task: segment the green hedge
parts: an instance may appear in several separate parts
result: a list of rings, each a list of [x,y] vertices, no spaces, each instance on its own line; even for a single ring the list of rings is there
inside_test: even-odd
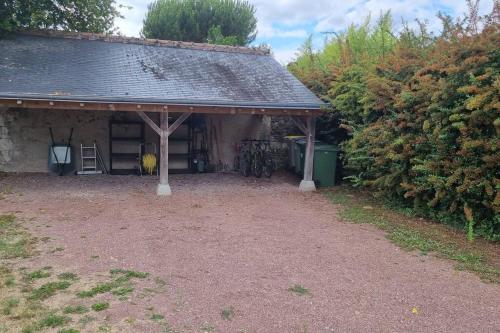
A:
[[[407,28],[400,34],[389,53],[364,61],[342,61],[320,70],[312,64],[299,66],[301,60],[290,67],[307,85],[310,77],[315,77],[315,82],[329,82],[318,91],[333,107],[333,112],[340,113],[345,128],[349,133],[349,140],[344,142],[344,163],[348,178],[356,184],[373,188],[377,192],[405,206],[412,206],[416,213],[466,228],[471,239],[476,232],[490,239],[500,240],[500,143],[499,139],[500,131],[500,37],[498,15],[490,15],[479,22],[470,20],[452,24],[449,18],[443,16],[444,30],[440,37],[431,37],[423,28],[419,34]],[[482,24],[482,31],[476,28]]]

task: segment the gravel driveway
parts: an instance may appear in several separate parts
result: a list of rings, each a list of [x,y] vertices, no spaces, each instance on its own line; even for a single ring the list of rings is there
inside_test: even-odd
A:
[[[319,193],[299,193],[296,180],[286,175],[279,175],[270,180],[245,179],[229,174],[171,176],[172,198],[159,198],[154,195],[157,179],[131,176],[63,177],[40,175],[13,175],[1,180],[3,186],[10,185],[14,193],[0,202],[1,213],[11,212],[30,221],[29,228],[37,237],[50,237],[53,244],[65,250],[27,260],[29,266],[50,266],[73,270],[82,276],[92,276],[116,267],[146,272],[167,282],[164,291],[141,298],[138,294],[129,301],[112,304],[106,315],[111,325],[123,325],[124,318],[135,316],[137,323],[146,322],[147,307],[163,314],[174,332],[190,332],[500,332],[500,286],[482,283],[475,275],[454,270],[452,262],[403,251],[385,239],[383,232],[369,225],[355,225],[340,221],[335,207]],[[157,326],[131,323],[129,329],[122,328],[118,331],[159,331]],[[287,290],[296,284],[306,288],[309,292],[303,295]]]

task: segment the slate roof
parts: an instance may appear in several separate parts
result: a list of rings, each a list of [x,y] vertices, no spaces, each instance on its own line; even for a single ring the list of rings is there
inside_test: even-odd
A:
[[[16,34],[0,41],[0,98],[31,98],[102,102],[141,102],[173,104],[281,108],[319,109],[322,103],[319,99],[273,58],[261,50],[241,47],[229,47],[200,44],[116,37],[90,34],[62,34],[49,35]]]

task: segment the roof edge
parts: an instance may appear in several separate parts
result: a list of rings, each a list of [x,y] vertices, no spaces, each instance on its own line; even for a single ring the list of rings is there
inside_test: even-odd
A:
[[[96,33],[82,32],[71,32],[56,30],[18,30],[16,34],[42,37],[61,38],[81,40],[100,41],[113,43],[136,44],[140,45],[164,47],[196,50],[221,52],[238,53],[258,55],[270,55],[270,50],[257,47],[251,47],[220,45],[204,43],[199,43],[179,41],[152,39],[133,37],[129,37],[118,35]]]
[[[0,101],[13,99],[37,101],[49,101],[72,102],[77,103],[81,102],[92,103],[108,103],[131,104],[145,104],[168,105],[191,106],[214,107],[258,108],[271,109],[287,109],[320,110],[328,105],[324,103],[313,104],[307,103],[286,103],[264,102],[238,101],[221,101],[199,100],[171,100],[144,98],[132,98],[110,97],[85,96],[51,95],[21,94],[0,94]]]

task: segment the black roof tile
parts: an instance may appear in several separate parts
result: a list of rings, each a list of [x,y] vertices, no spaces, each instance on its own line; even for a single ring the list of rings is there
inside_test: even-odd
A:
[[[271,107],[318,109],[323,103],[291,74],[269,55],[243,48],[219,48],[203,49],[203,44],[179,43],[180,47],[173,46],[175,42],[163,42],[164,46],[98,40],[40,36],[19,34],[0,40],[0,98],[44,98],[89,101],[141,102],[203,105]]]

